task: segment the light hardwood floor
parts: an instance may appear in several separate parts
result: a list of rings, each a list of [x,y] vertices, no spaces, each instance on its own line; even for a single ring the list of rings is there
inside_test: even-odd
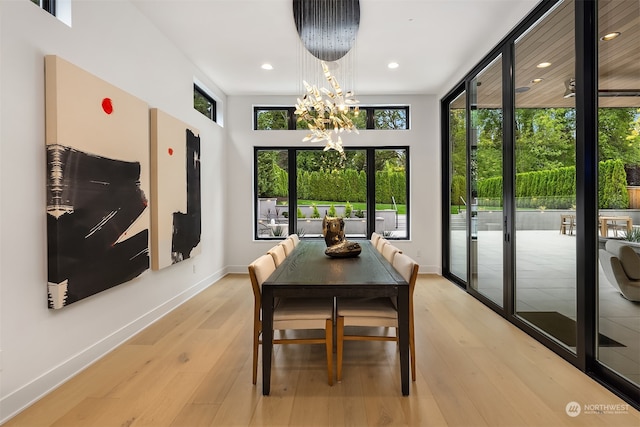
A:
[[[398,356],[395,342],[348,342],[345,346],[343,381],[331,387],[326,382],[325,352],[322,345],[275,346],[270,397],[261,396],[261,377],[255,387],[251,381],[252,312],[253,297],[248,275],[229,275],[148,328],[9,421],[5,426],[190,426],[404,426],[640,426],[640,413],[464,292],[439,276],[421,275],[416,286],[415,305],[417,381],[411,384],[410,396],[404,397],[400,394]],[[569,402],[578,402],[584,410],[576,417],[568,416],[565,409]],[[609,409],[600,405],[618,404],[621,413],[608,413]]]

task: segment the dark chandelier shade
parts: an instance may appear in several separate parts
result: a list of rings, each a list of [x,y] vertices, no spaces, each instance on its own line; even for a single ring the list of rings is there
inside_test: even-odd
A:
[[[333,62],[345,56],[354,45],[360,21],[360,9],[359,0],[293,0],[293,14],[298,34],[305,48],[315,57],[322,61]]]

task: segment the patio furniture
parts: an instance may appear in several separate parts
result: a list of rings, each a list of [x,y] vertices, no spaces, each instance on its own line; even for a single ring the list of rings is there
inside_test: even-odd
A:
[[[633,227],[633,222],[631,216],[600,216],[599,218],[601,235],[607,238],[609,229],[611,229],[614,231],[614,235],[617,236],[617,231],[622,230],[626,230],[626,232],[630,232]]]
[[[575,227],[575,215],[571,214],[561,214],[560,234],[568,234],[572,235]]]
[[[640,302],[640,257],[631,246],[627,245],[623,242],[612,240],[608,240],[605,245],[605,249],[599,249],[599,259],[607,280],[628,300],[633,301]]]

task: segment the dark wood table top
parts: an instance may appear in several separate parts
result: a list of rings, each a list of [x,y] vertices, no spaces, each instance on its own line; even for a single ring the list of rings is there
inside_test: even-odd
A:
[[[326,247],[326,242],[319,240],[301,241],[294,250],[267,280],[263,284],[263,286],[312,285],[317,286],[352,285],[365,285],[369,288],[377,284],[381,286],[398,285],[406,285],[406,281],[402,277],[393,267],[371,244],[368,240],[355,240],[362,246],[362,251],[359,256],[351,258],[332,258],[324,254]]]

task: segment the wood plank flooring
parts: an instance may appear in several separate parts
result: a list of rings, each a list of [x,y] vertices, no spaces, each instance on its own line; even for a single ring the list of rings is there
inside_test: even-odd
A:
[[[227,276],[133,338],[6,423],[6,427],[199,426],[539,426],[640,426],[640,413],[537,342],[455,286],[439,276],[420,275],[414,296],[416,333],[417,381],[411,384],[409,397],[401,397],[397,345],[391,342],[349,342],[345,344],[343,382],[327,386],[324,349],[322,345],[283,345],[274,347],[271,396],[262,397],[260,373],[257,386],[251,384],[252,294],[248,276],[237,274]],[[590,411],[571,418],[564,409],[572,401],[585,405],[619,404],[626,408],[618,414]]]

